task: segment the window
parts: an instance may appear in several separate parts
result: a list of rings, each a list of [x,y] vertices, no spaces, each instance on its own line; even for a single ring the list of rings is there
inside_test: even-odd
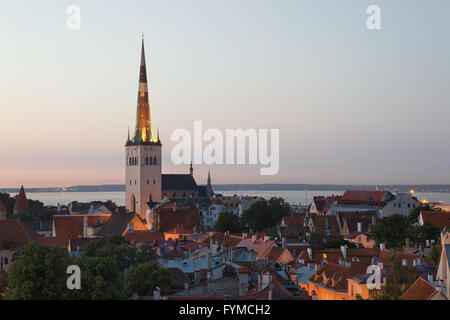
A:
[[[156,182],[157,181],[153,180],[153,184],[156,184]]]
[[[157,166],[157,160],[155,156],[154,158],[154,162],[153,160],[155,166],[156,164]]]
[[[132,184],[132,180],[130,180],[130,186]]]
[[[135,184],[136,186],[137,182],[135,179]]]
[[[149,180],[147,180],[147,185],[149,185]]]
[[[5,265],[9,263],[8,258],[9,257],[5,257],[4,259],[4,263]]]
[[[150,165],[153,165],[153,159],[154,158],[150,157],[150,162],[149,160]]]

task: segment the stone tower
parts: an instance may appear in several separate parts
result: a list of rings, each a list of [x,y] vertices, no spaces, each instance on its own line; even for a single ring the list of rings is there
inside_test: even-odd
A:
[[[159,139],[159,135],[155,138],[151,124],[149,99],[146,68],[144,44],[144,40],[142,38],[142,44],[138,95],[136,117],[136,125],[132,139],[129,135],[125,146],[125,152],[126,166],[125,170],[126,200],[126,211],[138,213],[142,219],[146,219],[146,213],[148,208],[147,204],[150,200],[159,202],[162,198],[162,176],[161,157],[162,145]]]

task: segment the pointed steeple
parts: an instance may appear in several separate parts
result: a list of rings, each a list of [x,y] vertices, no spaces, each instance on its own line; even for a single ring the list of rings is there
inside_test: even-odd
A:
[[[193,176],[193,169],[192,160],[190,166],[189,171],[191,176]]]
[[[133,143],[156,143],[157,141],[153,133],[151,125],[150,110],[147,77],[145,56],[144,39],[142,34],[142,42],[141,57],[139,77],[139,84],[137,104],[136,121],[136,126],[133,138]]]
[[[207,183],[208,186],[211,186],[211,181],[210,170],[208,170],[208,174]]]
[[[16,199],[13,210],[15,214],[16,213],[22,211],[29,208],[28,203],[24,189],[23,185],[22,185],[18,195],[16,198]]]

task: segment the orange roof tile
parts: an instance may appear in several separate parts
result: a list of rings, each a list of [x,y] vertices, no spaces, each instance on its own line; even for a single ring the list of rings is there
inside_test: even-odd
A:
[[[405,300],[427,300],[433,296],[436,292],[437,291],[435,287],[427,281],[421,277],[419,277],[408,289],[401,297]]]

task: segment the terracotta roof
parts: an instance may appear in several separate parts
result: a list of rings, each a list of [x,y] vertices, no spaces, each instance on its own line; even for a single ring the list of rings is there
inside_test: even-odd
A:
[[[319,285],[328,289],[336,291],[347,291],[347,278],[349,271],[346,267],[341,265],[329,262],[323,267],[319,270],[311,277],[310,276],[309,281],[317,285]]]
[[[389,191],[375,190],[347,190],[338,202],[338,204],[359,205],[368,205],[382,207],[384,206],[386,202],[392,200],[393,196]]]
[[[450,228],[450,212],[428,211],[422,211],[421,213],[423,220],[424,223],[427,222],[437,227],[441,228],[441,229],[445,227]]]
[[[65,238],[65,239],[76,238],[83,236],[83,232],[84,218],[86,217],[88,225],[94,225],[100,223],[100,221],[106,221],[110,219],[111,215],[109,214],[101,215],[98,214],[94,215],[53,215],[53,231],[55,236]]]
[[[282,222],[286,225],[303,225],[305,217],[303,216],[287,216],[282,218]]]
[[[125,239],[131,242],[142,243],[152,242],[156,240],[159,241],[164,241],[164,237],[161,233],[148,230],[136,230],[133,232],[129,232],[124,235]]]
[[[184,228],[179,226],[176,227],[171,229],[164,232],[164,233],[173,234],[193,234],[193,230],[191,229]]]
[[[9,220],[0,220],[0,249],[6,249],[5,245],[9,246],[10,250],[16,250],[33,241],[39,242],[41,237],[36,232],[26,225],[20,221],[15,219]]]
[[[265,251],[275,244],[273,240],[266,240],[268,241],[257,239],[253,242],[252,238],[245,238],[240,241],[236,246],[237,247],[245,247],[249,250],[254,250],[258,258],[261,258]]]
[[[419,277],[406,291],[401,297],[405,300],[427,300],[437,293],[437,291],[435,287],[427,281],[421,277]]]
[[[41,237],[39,241],[40,244],[50,246],[55,246],[66,249],[68,246],[68,239],[61,237]]]
[[[342,197],[340,196],[325,197],[323,196],[317,196],[313,198],[313,202],[318,212],[327,212],[333,203],[337,201]]]
[[[132,221],[134,217],[140,217],[131,211],[126,213],[118,213],[112,214],[110,218],[104,225],[99,233],[102,236],[121,235],[127,230],[128,224]]]
[[[21,188],[15,202],[13,211],[21,211],[29,208],[28,202],[26,196],[23,185]]]
[[[414,266],[414,260],[417,259],[421,259],[422,261],[422,254],[412,254],[401,252],[397,250],[395,253],[396,258],[400,260],[406,259],[407,263],[407,265],[411,267]],[[380,252],[379,259],[386,265],[393,254],[393,250],[384,249]]]
[[[278,247],[274,245],[270,247],[265,251],[265,252],[260,255],[260,258],[268,258],[268,260],[275,263],[286,262],[288,263],[293,261],[295,259],[294,258],[287,248]],[[288,258],[292,261],[282,261],[282,256],[285,252],[285,250],[288,254]]]
[[[172,275],[172,287],[184,287],[184,284],[187,282],[191,282],[190,280],[182,270],[178,268],[168,268]]]

